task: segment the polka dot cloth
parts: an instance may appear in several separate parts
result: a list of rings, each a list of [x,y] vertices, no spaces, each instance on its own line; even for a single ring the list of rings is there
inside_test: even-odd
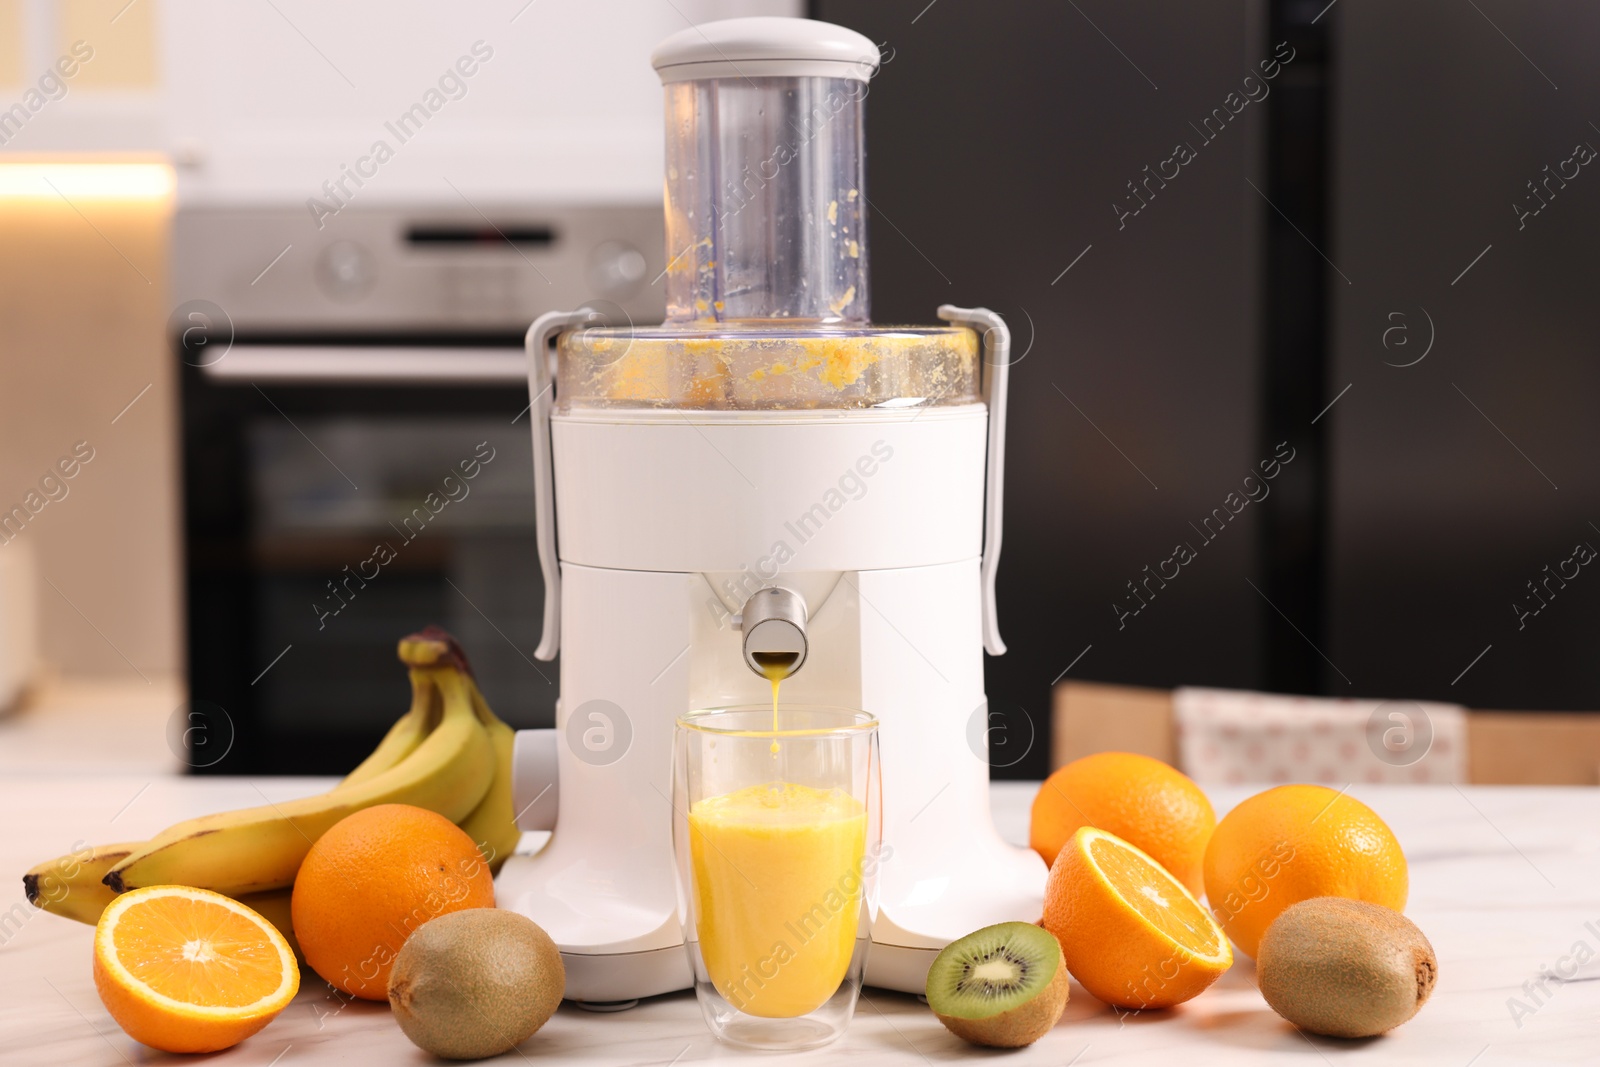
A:
[[[1460,706],[1425,702],[1311,698],[1213,689],[1181,688],[1174,691],[1174,724],[1180,768],[1202,784],[1271,784],[1307,782],[1341,786],[1354,782],[1404,784],[1467,782],[1466,713]]]

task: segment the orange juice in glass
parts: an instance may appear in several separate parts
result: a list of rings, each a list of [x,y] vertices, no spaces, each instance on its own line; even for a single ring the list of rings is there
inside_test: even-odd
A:
[[[675,768],[675,840],[688,945],[700,1004],[714,1035],[730,1043],[766,1049],[814,1048],[839,1036],[853,1012],[864,968],[871,920],[876,910],[876,865],[880,827],[876,721],[864,712],[816,706],[783,706],[774,729],[771,707],[749,706],[697,712],[678,720]]]

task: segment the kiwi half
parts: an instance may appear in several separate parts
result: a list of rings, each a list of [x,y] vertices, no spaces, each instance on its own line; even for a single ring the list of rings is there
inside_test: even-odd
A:
[[[1057,1024],[1069,996],[1067,970],[1059,944],[1053,934],[1027,922],[1008,922],[982,928],[949,944],[931,965],[925,986],[928,1003],[939,1019],[956,1036],[979,1045],[1008,1048],[1029,1045]]]

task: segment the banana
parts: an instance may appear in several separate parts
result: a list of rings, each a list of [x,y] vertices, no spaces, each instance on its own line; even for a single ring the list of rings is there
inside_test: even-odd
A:
[[[101,881],[116,863],[144,846],[144,842],[130,842],[88,847],[40,864],[25,874],[23,880],[28,901],[42,910],[90,925],[96,925],[104,909],[117,894]],[[290,917],[290,889],[280,889],[262,893],[244,895],[238,899],[258,912],[281,931],[298,956],[299,952]]]
[[[117,894],[101,881],[112,867],[143,846],[142,841],[84,848],[38,865],[23,875],[25,893],[30,903],[45,911],[92,925],[96,923],[104,909]]]
[[[522,831],[517,827],[512,807],[512,758],[515,732],[494,715],[471,678],[467,677],[477,716],[489,733],[496,753],[495,777],[483,799],[460,825],[479,847],[489,865],[491,872],[495,874],[521,841]]]
[[[159,884],[191,885],[235,896],[291,886],[301,862],[317,838],[339,820],[357,810],[383,803],[405,803],[430,809],[460,823],[481,803],[496,775],[497,756],[494,745],[473,707],[470,678],[460,669],[466,664],[452,638],[432,630],[401,640],[401,657],[410,665],[413,691],[439,722],[402,762],[370,779],[309,798],[198,818],[173,826],[112,867],[104,882],[116,891]]]
[[[188,821],[147,842],[127,842],[81,848],[32,868],[23,878],[27,900],[43,910],[93,926],[117,892],[142,885],[174,883],[205,886],[234,896],[277,927],[300,957],[291,917],[292,880],[311,841],[339,819],[361,807],[390,802],[414,803],[440,812],[463,826],[496,871],[520,840],[511,809],[510,773],[514,732],[488,709],[460,646],[445,632],[432,627],[400,641],[400,657],[410,668],[413,702],[372,753],[327,795]]]
[[[336,789],[344,789],[372,779],[398,765],[411,755],[435,725],[429,718],[430,704],[427,689],[415,689],[412,707],[391,727],[377,747],[360,764],[341,780]]]
[[[406,714],[396,721],[373,752],[341,780],[337,788],[352,786],[371,779],[397,765],[410,755],[438,723],[437,704],[429,699],[429,690],[413,686],[413,702]],[[440,659],[458,661],[462,669],[466,670],[465,656],[452,636],[437,627],[430,628],[402,639],[398,650],[401,660],[411,666],[437,666]]]

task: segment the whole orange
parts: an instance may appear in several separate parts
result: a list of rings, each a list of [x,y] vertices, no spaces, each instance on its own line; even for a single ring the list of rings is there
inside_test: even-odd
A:
[[[1403,910],[1409,889],[1406,859],[1392,831],[1372,809],[1345,794],[1320,785],[1284,785],[1256,794],[1236,806],[1217,826],[1205,854],[1204,875],[1208,901],[1214,916],[1239,949],[1254,958],[1268,925],[1290,905],[1319,896],[1343,897]]]
[[[493,878],[472,838],[443,816],[411,805],[386,804],[359,810],[334,825],[312,846],[297,875],[291,903],[294,930],[305,960],[322,978],[347,994],[386,1002],[388,977],[394,960],[407,937],[422,924],[444,913],[495,905]]]
[[[1122,752],[1105,752],[1082,757],[1058,769],[1043,783],[1031,807],[1030,844],[1049,865],[1081,826],[1090,826],[1111,833],[1151,856],[1198,897],[1202,890],[1202,860],[1216,821],[1210,801],[1191,779],[1166,763],[1146,756]]]

